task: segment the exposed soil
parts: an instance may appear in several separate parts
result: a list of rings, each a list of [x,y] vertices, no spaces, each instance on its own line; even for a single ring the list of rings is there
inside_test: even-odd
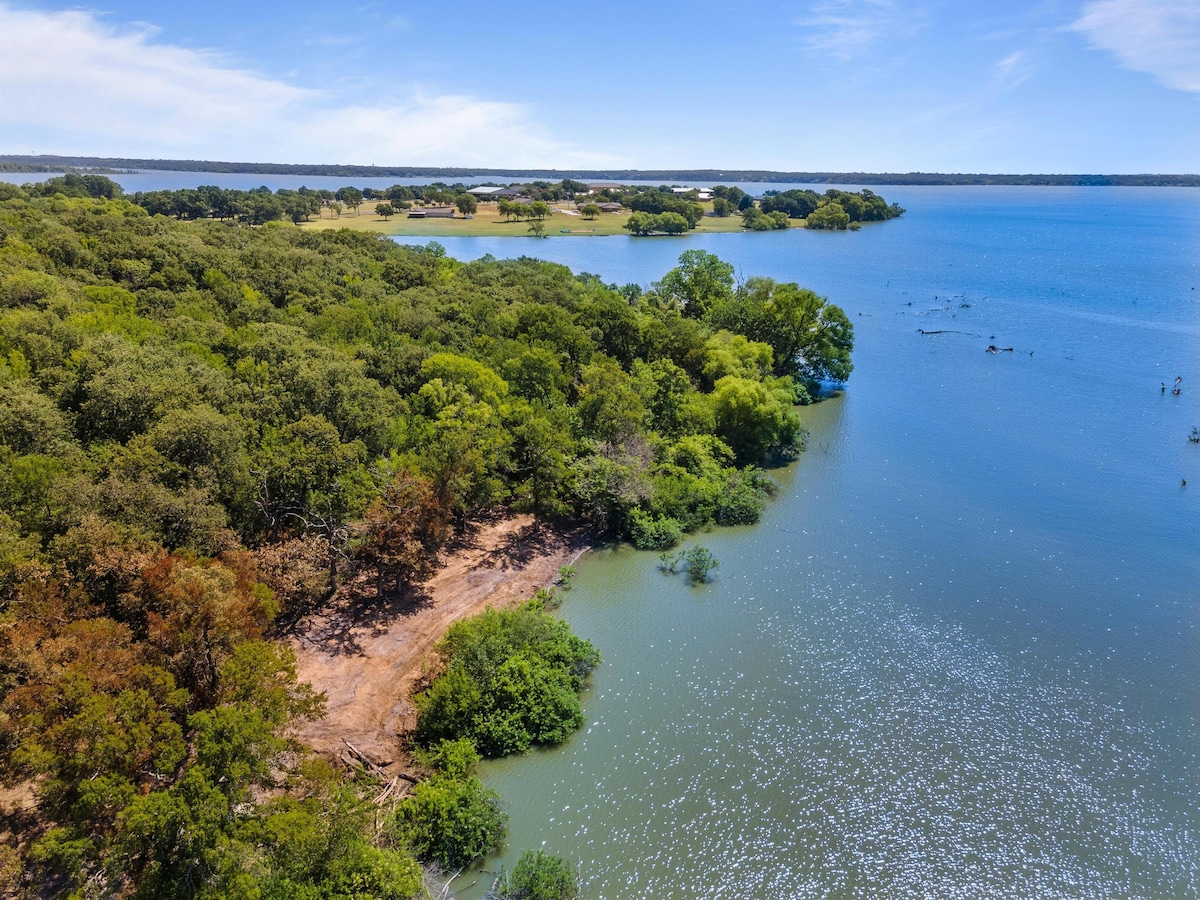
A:
[[[412,691],[434,662],[432,648],[452,623],[487,608],[512,606],[558,580],[559,568],[574,561],[590,546],[586,532],[535,524],[532,515],[501,517],[476,523],[444,552],[439,569],[429,580],[397,596],[378,596],[373,578],[362,576],[342,589],[321,610],[298,621],[286,638],[296,652],[299,678],[327,695],[327,716],[320,721],[297,724],[296,736],[323,754],[333,755],[345,750],[345,739],[382,766],[402,758],[402,736],[416,727]]]

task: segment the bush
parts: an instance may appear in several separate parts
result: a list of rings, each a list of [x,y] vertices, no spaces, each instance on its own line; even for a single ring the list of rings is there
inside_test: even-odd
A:
[[[574,900],[578,893],[578,876],[566,860],[538,850],[524,852],[511,875],[502,873],[496,894],[499,900]]]
[[[438,864],[447,869],[459,868],[498,849],[506,834],[506,816],[501,809],[499,795],[485,788],[478,778],[472,776],[458,778],[448,775],[439,775],[420,783],[399,808],[393,826],[397,835],[421,862]]]
[[[636,508],[631,511],[627,527],[627,534],[631,543],[640,550],[664,550],[677,545],[683,536],[683,525],[675,518],[664,516],[655,517],[641,509]]]
[[[683,553],[683,558],[687,565],[688,577],[689,582],[696,583],[703,583],[707,581],[711,571],[719,567],[719,562],[707,548],[701,545],[695,545]]]
[[[453,625],[438,648],[448,668],[418,700],[418,740],[428,746],[447,739],[470,738],[484,756],[494,757],[523,752],[535,744],[554,744],[566,739],[583,721],[578,694],[588,673],[600,662],[594,646],[573,634],[565,623],[546,614],[537,600],[518,609],[505,611],[492,610]]]
[[[724,489],[719,496],[716,514],[716,522],[721,525],[743,525],[754,524],[760,519],[763,499],[769,490],[770,481],[761,471],[751,468],[741,472],[733,472],[727,478]]]
[[[675,574],[682,570],[686,571],[688,580],[691,584],[707,582],[710,571],[717,568],[719,564],[714,555],[705,547],[701,545],[696,545],[686,550],[661,554],[659,567],[664,573]]]
[[[469,739],[462,738],[454,740],[445,740],[428,749],[417,753],[417,758],[420,763],[445,775],[456,778],[466,777],[480,758],[475,746]]]

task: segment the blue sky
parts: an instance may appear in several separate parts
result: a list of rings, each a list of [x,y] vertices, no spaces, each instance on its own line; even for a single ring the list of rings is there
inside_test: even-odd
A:
[[[752,168],[803,171],[1200,173],[1200,0],[1011,0],[1002,4],[927,0],[799,0],[795,2],[610,2],[599,4],[424,2],[149,2],[114,0],[96,7],[0,0],[0,152],[324,163],[577,168]]]

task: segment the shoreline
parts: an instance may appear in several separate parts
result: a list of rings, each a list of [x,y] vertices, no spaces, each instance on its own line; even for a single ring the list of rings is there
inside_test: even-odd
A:
[[[382,767],[404,759],[404,738],[415,729],[414,689],[431,670],[433,648],[452,624],[490,607],[512,607],[559,581],[559,571],[599,544],[594,531],[535,522],[532,514],[506,515],[471,524],[471,531],[454,540],[442,557],[435,574],[400,597],[376,598],[370,576],[360,575],[342,587],[326,605],[300,619],[278,639],[296,652],[297,679],[326,694],[326,715],[317,721],[293,723],[292,735],[324,756],[335,757],[346,749],[347,740]]]
[[[391,237],[415,237],[435,240],[446,237],[504,237],[537,239],[529,230],[529,221],[503,220],[495,206],[482,204],[470,220],[458,215],[451,217],[409,218],[403,210],[387,220],[380,217],[367,205],[375,201],[366,201],[358,214],[347,212],[337,217],[321,213],[317,218],[298,224],[301,229],[314,231],[343,228],[387,235]],[[580,237],[631,236],[624,226],[632,213],[628,210],[618,213],[601,213],[596,219],[586,219],[573,208],[553,205],[550,216],[541,221],[545,227],[544,237]],[[723,217],[704,215],[695,229],[691,229],[678,237],[700,234],[745,232],[740,214]],[[704,205],[711,210],[711,203]]]

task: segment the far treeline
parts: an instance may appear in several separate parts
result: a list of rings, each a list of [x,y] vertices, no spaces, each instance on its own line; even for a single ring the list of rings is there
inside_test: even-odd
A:
[[[394,185],[388,188],[284,189],[272,191],[265,186],[244,191],[210,185],[193,188],[133,193],[128,199],[151,214],[186,219],[234,220],[255,226],[287,218],[298,225],[325,211],[336,218],[347,208],[357,213],[364,203],[373,205],[374,212],[385,219],[417,206],[449,206],[468,216],[478,211],[479,202],[463,183],[434,182],[428,185]],[[556,183],[538,181],[513,186],[517,199],[500,199],[496,206],[501,217],[542,221],[553,212],[549,203],[572,200],[587,219],[601,215],[601,204],[613,204],[632,211],[624,227],[634,235],[679,234],[695,228],[709,211],[699,200],[699,189],[685,191],[667,186],[608,186],[590,190],[588,185],[567,179]],[[905,210],[866,189],[856,193],[830,189],[821,194],[811,190],[768,191],[759,202],[736,186],[719,185],[711,189],[711,215],[722,217],[741,215],[745,229],[765,231],[789,228],[789,220],[801,220],[809,230],[857,229],[863,222],[882,221],[902,215]],[[125,196],[121,185],[100,175],[69,173],[40,183],[25,185],[23,191],[32,196],[88,196],[112,199]]]
[[[1015,174],[822,172],[699,169],[685,170],[580,170],[443,167],[398,167],[331,164],[295,164],[29,155],[0,155],[0,171],[33,171],[44,172],[86,168],[127,169],[232,174],[309,175],[344,177],[465,178],[499,176],[552,180],[571,179],[621,181],[750,182],[873,185],[1029,185],[1068,186],[1200,186],[1200,174]],[[37,169],[5,168],[9,166],[37,166]]]
[[[764,468],[796,456],[805,440],[796,405],[851,374],[852,324],[840,308],[797,284],[755,277],[736,283],[732,265],[694,249],[647,291],[532,259],[455,262],[436,243],[416,248],[363,232],[153,216],[94,175],[43,193],[0,183],[0,779],[31,791],[37,803],[0,842],[0,894],[181,898],[410,897],[421,892],[421,864],[454,869],[493,849],[504,835],[498,802],[470,772],[475,759],[560,740],[581,722],[577,694],[598,655],[542,610],[547,600],[455,628],[441,648],[446,674],[420,702],[419,745],[429,775],[400,802],[386,801],[369,771],[353,778],[306,753],[289,735],[289,722],[322,715],[322,698],[297,681],[294,654],[271,635],[350,584],[363,604],[386,603],[433,571],[439,550],[477,514],[505,509],[579,522],[647,548],[668,548],[692,528],[755,522],[774,484]],[[535,855],[511,883],[570,876],[557,861]]]

